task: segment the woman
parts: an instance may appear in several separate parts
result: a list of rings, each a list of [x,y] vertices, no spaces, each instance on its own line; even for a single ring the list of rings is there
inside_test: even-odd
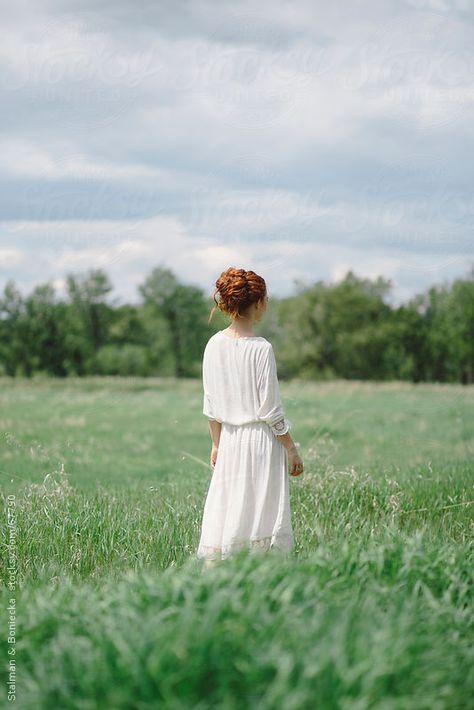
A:
[[[223,559],[237,549],[259,547],[267,550],[274,548],[290,552],[294,546],[290,509],[288,465],[292,476],[300,475],[304,465],[289,432],[291,425],[282,408],[273,346],[266,338],[252,334],[253,321],[259,321],[265,310],[268,298],[264,279],[251,270],[229,268],[217,279],[213,299],[215,303],[210,318],[216,307],[233,318],[231,325],[211,336],[206,345],[203,356],[203,414],[208,417],[212,442],[211,461],[213,472],[204,507],[201,535],[196,557],[205,558],[205,565],[210,566],[218,559]]]

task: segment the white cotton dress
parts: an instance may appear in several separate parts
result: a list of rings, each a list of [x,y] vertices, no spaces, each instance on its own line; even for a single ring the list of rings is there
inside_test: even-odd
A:
[[[280,396],[276,363],[272,344],[262,336],[240,336],[221,330],[209,338],[204,351],[202,367],[203,389],[203,415],[222,423],[217,456],[205,502],[197,558],[223,559],[237,549],[248,548],[278,549],[287,553],[295,548],[290,511],[288,452],[277,436],[289,431],[291,424],[284,412]]]

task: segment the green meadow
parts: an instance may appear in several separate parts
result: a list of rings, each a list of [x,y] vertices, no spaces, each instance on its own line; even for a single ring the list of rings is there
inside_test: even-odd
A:
[[[3,639],[1,700],[4,706],[35,709],[74,708],[205,710],[212,708],[387,710],[439,710],[471,707],[474,694],[474,386],[346,381],[315,383],[295,380],[280,383],[283,404],[305,464],[304,475],[290,480],[295,553],[243,551],[205,571],[195,556],[204,502],[211,476],[209,428],[202,411],[202,383],[195,379],[90,377],[82,379],[0,379],[0,482],[2,494],[1,555]],[[15,702],[8,698],[10,648],[15,647]],[[7,608],[15,597],[15,644],[8,642]]]

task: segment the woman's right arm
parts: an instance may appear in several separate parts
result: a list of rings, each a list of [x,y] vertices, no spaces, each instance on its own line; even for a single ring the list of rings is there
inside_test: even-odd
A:
[[[299,475],[303,472],[304,466],[303,462],[298,452],[298,450],[290,434],[286,432],[286,434],[276,436],[287,450],[288,454],[288,459],[290,467],[290,475],[295,476]]]
[[[297,476],[303,471],[303,462],[289,432],[291,425],[285,414],[281,401],[276,362],[271,343],[263,354],[258,373],[258,387],[260,398],[260,403],[258,411],[258,416],[268,423],[276,437],[287,450],[291,476]]]

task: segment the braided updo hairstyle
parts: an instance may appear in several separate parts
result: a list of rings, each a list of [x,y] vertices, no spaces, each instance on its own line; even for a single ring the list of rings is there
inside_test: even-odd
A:
[[[239,269],[231,267],[221,273],[215,283],[215,289],[213,295],[213,299],[216,305],[212,309],[209,318],[209,322],[216,308],[234,318],[240,317],[249,306],[265,298],[267,292],[265,280],[260,276],[251,270]],[[218,294],[219,300],[215,299]]]

